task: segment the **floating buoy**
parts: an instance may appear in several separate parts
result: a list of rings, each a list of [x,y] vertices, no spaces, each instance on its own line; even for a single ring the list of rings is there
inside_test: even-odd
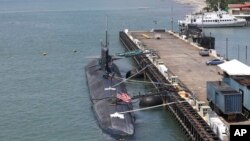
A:
[[[163,101],[161,96],[148,96],[141,98],[141,99],[139,103],[139,106],[143,107],[147,107],[159,105],[163,104]]]
[[[45,52],[44,51],[43,56],[46,56],[47,54],[47,52]]]

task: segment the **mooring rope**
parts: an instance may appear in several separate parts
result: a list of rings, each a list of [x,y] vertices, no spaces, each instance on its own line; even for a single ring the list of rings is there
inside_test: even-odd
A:
[[[124,79],[120,82],[112,86],[113,87],[115,87],[121,84],[122,83],[123,83],[129,79],[135,76],[144,70],[148,67],[152,65],[152,64],[148,65],[147,65],[135,74],[125,79]]]
[[[186,102],[188,101],[179,101],[175,102],[165,103],[163,104],[154,106],[148,107],[137,109],[126,111],[122,112],[118,112],[116,113],[122,114],[134,112],[145,110],[151,109],[164,106],[173,104],[177,103],[181,103]]]
[[[169,86],[172,86],[172,84],[165,83],[157,82],[141,81],[135,80],[126,80],[127,82],[125,83],[140,83],[153,84],[157,84]],[[116,76],[115,78],[123,80],[125,80],[125,78],[119,77]]]

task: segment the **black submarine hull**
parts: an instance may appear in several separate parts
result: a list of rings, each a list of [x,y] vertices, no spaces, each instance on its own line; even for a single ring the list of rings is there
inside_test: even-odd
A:
[[[133,136],[135,131],[134,127],[134,123],[135,119],[134,114],[129,112],[121,115],[125,116],[123,118],[115,117],[111,117],[111,115],[118,112],[122,112],[132,110],[132,102],[127,102],[121,101],[116,98],[117,93],[127,93],[126,89],[125,84],[121,83],[120,85],[113,87],[112,89],[108,89],[112,86],[121,82],[121,75],[119,70],[117,66],[113,63],[111,67],[112,71],[112,77],[104,76],[105,72],[102,68],[100,64],[100,59],[94,59],[85,67],[85,71],[91,100],[92,102],[93,111],[96,117],[98,123],[101,129],[106,133],[117,139],[120,139],[128,137]]]

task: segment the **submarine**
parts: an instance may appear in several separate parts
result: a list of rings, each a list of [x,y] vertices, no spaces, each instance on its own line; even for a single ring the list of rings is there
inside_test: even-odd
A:
[[[122,76],[117,65],[113,61],[117,59],[109,54],[108,41],[108,34],[106,29],[106,42],[104,46],[102,43],[101,52],[101,58],[95,58],[88,63],[85,67],[85,71],[90,98],[92,105],[92,109],[100,128],[107,134],[116,139],[123,139],[134,136],[135,131],[135,117],[133,112],[126,112],[133,110],[131,98],[129,96],[127,92],[126,87],[121,78]]]

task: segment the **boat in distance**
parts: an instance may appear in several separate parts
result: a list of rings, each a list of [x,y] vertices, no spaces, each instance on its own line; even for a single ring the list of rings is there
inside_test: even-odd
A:
[[[203,14],[198,14],[186,15],[185,19],[183,20],[179,20],[178,22],[179,26],[195,25],[199,27],[203,27],[207,28],[212,27],[210,28],[219,27],[240,27],[248,25],[246,19],[241,18],[237,18],[229,14],[225,11],[223,11],[219,9],[218,11],[209,12],[201,13]]]
[[[112,60],[116,60],[110,56],[108,46],[107,37],[106,38],[106,45],[103,45],[101,49],[101,58],[96,58],[91,61],[85,66],[85,70],[90,97],[92,104],[92,108],[95,115],[97,121],[101,129],[106,133],[110,135],[116,139],[122,139],[133,136],[135,131],[134,125],[135,121],[134,113],[130,112],[126,112],[132,110],[132,103],[130,98],[127,93],[126,87],[121,78],[122,77],[118,67]],[[107,36],[107,31],[105,35]],[[127,113],[121,113],[125,112]]]

